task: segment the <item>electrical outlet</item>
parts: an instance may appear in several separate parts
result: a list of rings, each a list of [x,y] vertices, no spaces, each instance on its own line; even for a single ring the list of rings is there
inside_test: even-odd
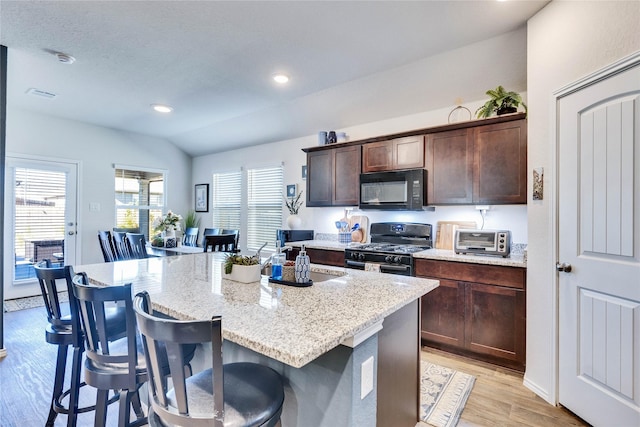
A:
[[[365,398],[373,390],[374,374],[374,360],[373,356],[372,356],[362,363],[361,368],[361,400]]]
[[[89,211],[92,212],[99,212],[101,209],[100,203],[96,202],[90,202],[89,205]]]
[[[488,205],[476,205],[475,208],[477,210],[486,211],[490,210],[490,206]]]

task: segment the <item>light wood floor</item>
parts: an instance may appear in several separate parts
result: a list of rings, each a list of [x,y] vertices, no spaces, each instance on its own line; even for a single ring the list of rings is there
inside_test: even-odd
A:
[[[476,380],[473,388],[459,422],[458,427],[494,426],[508,427],[525,426],[537,427],[554,426],[590,426],[569,411],[562,407],[554,407],[523,386],[523,375],[514,371],[426,347],[423,347],[421,358],[437,364],[476,376]]]
[[[0,360],[0,427],[34,426],[43,425],[48,411],[51,387],[53,383],[54,366],[56,347],[45,342],[44,331],[46,316],[44,308],[36,308],[5,313],[5,347],[9,355]],[[509,370],[424,347],[421,357],[434,363],[474,375],[476,382],[460,420],[459,427],[482,426],[536,426],[584,426],[588,425],[564,409],[551,406],[522,385],[522,375]],[[93,426],[93,412],[80,415],[78,426]],[[108,426],[116,425],[117,407],[109,407]],[[93,403],[95,398],[83,390],[81,404]],[[59,415],[55,426],[66,425],[66,415]]]

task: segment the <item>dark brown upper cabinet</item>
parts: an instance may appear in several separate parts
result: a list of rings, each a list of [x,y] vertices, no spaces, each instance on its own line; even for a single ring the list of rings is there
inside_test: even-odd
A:
[[[425,166],[428,171],[428,203],[432,205],[463,204],[525,204],[527,187],[527,152],[526,119],[503,122],[428,134],[426,140]]]
[[[374,142],[363,145],[362,156],[362,169],[363,173],[395,170],[420,168],[424,167],[424,135],[417,135],[384,141]]]
[[[361,169],[361,145],[350,145],[342,147],[307,152],[307,191],[306,206],[310,207],[333,206],[356,206],[359,202],[359,177]]]

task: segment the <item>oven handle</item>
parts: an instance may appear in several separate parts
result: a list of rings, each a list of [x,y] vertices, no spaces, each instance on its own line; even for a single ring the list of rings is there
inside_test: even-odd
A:
[[[383,270],[402,272],[410,271],[410,266],[400,266],[385,264],[379,264],[382,271]],[[355,261],[351,260],[346,260],[345,263],[347,267],[352,267],[364,270],[366,262]]]

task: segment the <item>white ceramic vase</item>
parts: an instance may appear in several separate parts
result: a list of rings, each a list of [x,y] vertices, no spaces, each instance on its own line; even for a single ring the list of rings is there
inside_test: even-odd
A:
[[[164,237],[167,238],[174,238],[176,237],[176,233],[175,230],[171,229],[173,230],[165,230],[164,233]]]
[[[302,225],[302,219],[296,214],[292,214],[288,216],[286,221],[289,228],[293,230],[298,229],[300,229]]]

